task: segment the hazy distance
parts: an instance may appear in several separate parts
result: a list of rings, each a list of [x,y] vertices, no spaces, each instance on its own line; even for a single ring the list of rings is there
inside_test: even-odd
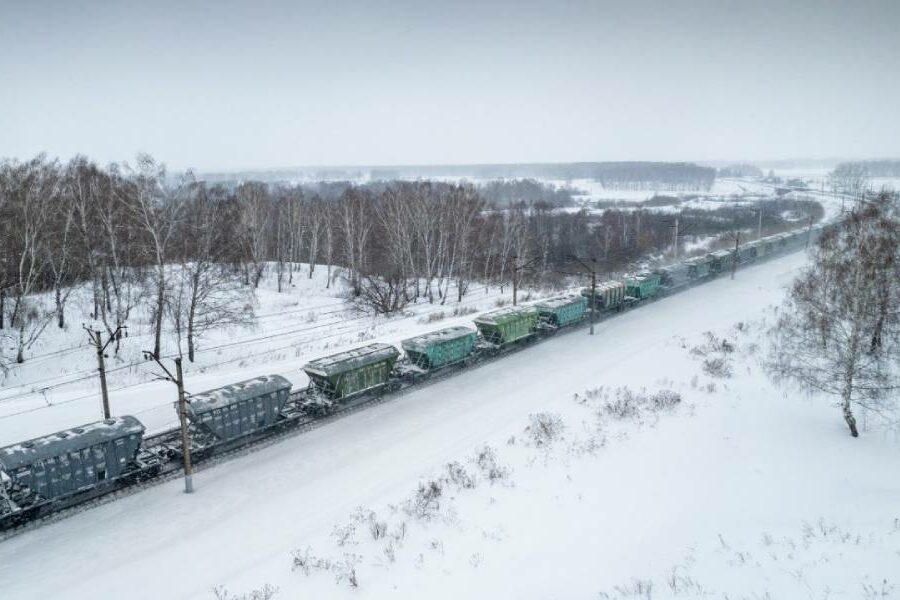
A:
[[[788,1],[449,2],[83,2],[16,2],[0,1],[0,157],[27,157],[41,151],[64,159],[81,152],[101,162],[132,159],[137,151],[149,152],[172,167],[217,170],[317,165],[548,162],[611,160],[750,160],[835,157],[900,157],[900,79],[898,75],[900,2],[885,0],[858,2]]]

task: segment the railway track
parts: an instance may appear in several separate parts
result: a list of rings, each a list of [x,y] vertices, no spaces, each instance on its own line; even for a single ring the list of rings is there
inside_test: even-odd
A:
[[[360,411],[401,398],[411,392],[428,387],[465,371],[472,371],[530,347],[543,340],[574,334],[590,326],[590,317],[573,324],[556,330],[549,335],[533,335],[525,341],[491,352],[480,352],[464,363],[457,363],[443,368],[436,372],[399,381],[399,388],[389,389],[385,386],[380,389],[339,404],[325,415],[313,416],[303,410],[302,405],[307,396],[306,390],[292,392],[288,405],[287,417],[264,430],[236,440],[212,445],[192,444],[195,472],[201,472],[225,462],[263,450],[287,438],[308,432]],[[64,502],[59,502],[46,513],[0,532],[0,542],[72,516],[176,479],[182,475],[182,460],[180,454],[180,429],[172,428],[145,437],[142,449],[160,458],[159,468],[141,480],[123,480],[106,488],[83,493]],[[600,323],[641,306],[680,293],[718,278],[712,277],[683,285],[629,308],[614,312],[602,312],[595,316],[594,323]],[[786,248],[738,268],[743,268],[803,250],[803,246]]]

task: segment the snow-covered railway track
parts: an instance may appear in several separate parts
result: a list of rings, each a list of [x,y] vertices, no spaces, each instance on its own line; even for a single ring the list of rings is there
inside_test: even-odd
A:
[[[232,459],[241,457],[274,445],[285,438],[305,433],[367,408],[401,398],[408,392],[426,387],[465,371],[473,370],[525,349],[546,338],[553,338],[581,331],[590,326],[590,318],[554,331],[552,335],[533,336],[524,342],[506,347],[494,352],[481,352],[465,362],[443,368],[435,372],[400,381],[399,388],[390,389],[386,387],[343,403],[323,416],[313,416],[303,411],[302,406],[306,391],[292,392],[286,417],[269,428],[230,442],[192,447],[196,471],[202,471]],[[158,469],[139,480],[122,480],[107,488],[88,492],[55,507],[45,514],[0,532],[0,542],[10,538],[90,509],[180,477],[182,472],[182,460],[180,454],[180,432],[176,427],[146,436],[142,448],[161,459]],[[682,292],[716,278],[711,278],[681,286],[651,300],[651,302]],[[757,264],[801,250],[803,247],[792,247],[750,263]],[[599,313],[594,320],[595,325],[632,309],[626,309],[620,312]]]

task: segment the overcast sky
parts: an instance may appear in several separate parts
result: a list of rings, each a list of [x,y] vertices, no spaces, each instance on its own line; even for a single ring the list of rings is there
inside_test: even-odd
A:
[[[101,162],[132,159],[137,151],[149,152],[173,168],[225,169],[316,165],[544,162],[647,159],[655,160],[771,159],[805,157],[900,157],[900,0],[815,1],[811,0],[530,2],[448,1],[199,2],[179,1],[48,2],[0,0],[0,157],[26,157],[41,151],[64,158],[81,152]]]

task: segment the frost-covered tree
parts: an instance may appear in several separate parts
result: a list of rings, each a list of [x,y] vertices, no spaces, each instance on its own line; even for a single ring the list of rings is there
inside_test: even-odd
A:
[[[126,166],[126,184],[120,188],[120,201],[127,206],[134,224],[140,233],[139,239],[144,259],[154,266],[153,284],[152,325],[154,336],[153,356],[159,359],[160,353],[163,321],[167,292],[167,266],[171,249],[186,202],[186,191],[194,179],[190,171],[173,186],[167,186],[165,166],[146,154],[139,154],[134,168]]]
[[[27,162],[12,161],[0,165],[0,203],[4,208],[4,270],[9,272],[7,277],[12,303],[9,313],[9,325],[15,329],[16,362],[21,363],[25,361],[24,351],[34,343],[44,330],[53,313],[46,310],[42,302],[31,295],[40,290],[47,268],[47,245],[51,231],[51,220],[54,204],[59,198],[60,182],[58,164],[41,155]]]
[[[236,224],[239,220],[239,206],[219,187],[209,188],[201,182],[191,186],[190,199],[177,233],[180,244],[180,264],[170,277],[171,282],[167,298],[166,310],[181,353],[182,342],[186,342],[189,361],[194,362],[197,339],[211,329],[238,325],[245,326],[254,323],[255,288],[242,285],[240,272],[229,264]]]
[[[860,163],[839,163],[829,175],[829,184],[834,192],[851,196],[854,199],[860,198],[867,190],[869,186],[869,176],[866,167]]]
[[[812,263],[795,281],[773,332],[775,341],[769,363],[772,374],[779,379],[794,381],[806,390],[823,392],[839,397],[843,416],[852,436],[859,436],[854,407],[859,407],[886,416],[896,408],[896,392],[900,387],[897,367],[900,356],[900,217],[896,197],[885,193],[856,207],[839,223],[825,231],[813,251]]]

